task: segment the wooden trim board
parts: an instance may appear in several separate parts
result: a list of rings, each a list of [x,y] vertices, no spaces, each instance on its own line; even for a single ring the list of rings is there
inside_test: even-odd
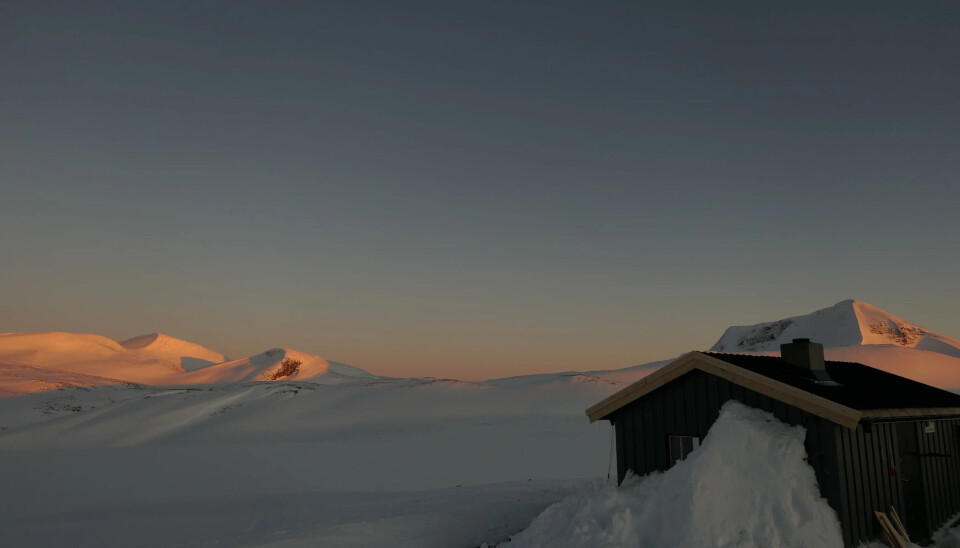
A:
[[[726,362],[700,352],[690,352],[587,409],[586,414],[591,422],[603,419],[616,410],[638,399],[677,378],[695,369],[700,370],[733,383],[783,402],[830,421],[852,429],[856,428],[862,415],[859,411]]]

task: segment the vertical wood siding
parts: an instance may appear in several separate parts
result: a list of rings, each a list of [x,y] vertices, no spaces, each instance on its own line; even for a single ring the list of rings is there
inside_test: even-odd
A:
[[[923,433],[924,421],[919,422],[915,425],[918,430],[921,471],[923,479],[928,530],[932,533],[941,527],[949,519],[960,511],[960,441],[957,434],[960,429],[960,419],[933,421],[936,429],[934,433]]]
[[[881,423],[868,426],[861,424],[856,431],[840,427],[836,429],[839,470],[841,481],[841,503],[838,509],[844,528],[845,540],[849,545],[882,537],[882,532],[873,513],[877,510],[887,512],[892,505],[904,517],[904,501],[901,489],[901,470],[896,466],[900,458],[894,425]]]

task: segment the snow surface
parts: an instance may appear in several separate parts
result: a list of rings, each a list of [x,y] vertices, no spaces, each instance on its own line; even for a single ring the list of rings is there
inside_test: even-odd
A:
[[[505,541],[544,508],[581,484],[574,480],[602,476],[608,471],[611,428],[589,424],[582,410],[619,387],[563,377],[524,386],[506,387],[439,379],[390,379],[360,376],[336,385],[305,381],[283,381],[189,387],[109,386],[72,388],[0,399],[0,546],[199,546],[216,544],[234,546],[469,546]]]
[[[843,546],[840,524],[834,511],[820,495],[813,470],[805,461],[804,429],[780,423],[772,414],[732,401],[726,404],[699,448],[671,469],[641,478],[629,478],[620,488],[601,484],[571,496],[552,506],[534,520],[532,525],[503,546],[514,548],[532,548],[563,546],[571,548],[670,547],[831,548]]]
[[[159,360],[179,363],[183,370],[191,371],[227,361],[226,356],[206,348],[201,345],[159,333],[153,333],[132,338],[119,343],[133,359],[142,362],[152,360]]]
[[[292,349],[278,348],[232,362],[202,346],[156,333],[118,342],[97,335],[55,333],[0,334],[0,396],[0,433],[0,546],[476,546],[506,542],[512,535],[516,546],[537,546],[550,520],[592,518],[551,545],[601,545],[619,537],[686,543],[680,532],[666,530],[666,524],[698,522],[689,535],[709,534],[749,546],[764,534],[779,542],[805,542],[827,519],[810,493],[808,468],[790,468],[778,490],[751,490],[752,484],[733,481],[741,464],[762,475],[774,473],[764,455],[778,451],[784,465],[796,461],[797,432],[756,420],[721,436],[736,454],[721,455],[723,447],[708,437],[701,448],[678,468],[615,488],[601,480],[613,466],[609,424],[588,424],[584,409],[672,360],[617,370],[570,372],[468,382],[446,379],[387,378]],[[858,343],[827,348],[827,358],[858,361],[942,387],[960,387],[960,357],[954,356],[955,340],[927,332],[913,345]],[[740,530],[711,529],[710,520],[731,519],[727,507],[737,508]],[[863,323],[855,311],[869,309],[850,305],[855,314],[819,314],[819,319]],[[943,547],[955,548],[960,534],[946,533]],[[689,505],[682,515],[665,514],[670,505]],[[528,528],[534,517],[563,498],[561,502]],[[729,472],[710,478],[705,471],[719,468]],[[791,507],[778,496],[792,492]],[[814,333],[828,328],[813,321]]]

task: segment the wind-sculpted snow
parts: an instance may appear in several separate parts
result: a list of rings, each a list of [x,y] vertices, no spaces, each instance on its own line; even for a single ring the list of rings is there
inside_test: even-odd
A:
[[[671,469],[641,478],[628,478],[621,487],[599,483],[550,507],[502,548],[527,548],[561,546],[568,548],[618,548],[628,546],[643,548],[680,547],[797,548],[841,548],[843,544],[839,522],[835,513],[820,495],[813,470],[805,461],[804,429],[782,424],[771,414],[732,401],[725,404],[701,447]]]

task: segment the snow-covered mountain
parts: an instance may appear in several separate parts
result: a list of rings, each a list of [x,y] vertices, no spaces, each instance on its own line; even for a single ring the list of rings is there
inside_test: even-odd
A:
[[[826,358],[830,360],[858,362],[902,376],[949,390],[960,390],[960,340],[928,330],[865,302],[853,300],[844,300],[832,306],[812,313],[754,325],[729,327],[718,341],[711,347],[711,351],[738,353],[779,354],[780,344],[789,342],[794,338],[806,338],[824,345]]]
[[[97,386],[129,383],[160,386],[177,386],[239,383],[248,381],[305,380],[325,384],[337,384],[354,379],[375,377],[362,369],[326,360],[318,356],[290,349],[276,348],[242,359],[229,361],[226,356],[195,343],[158,333],[139,336],[118,343],[101,335],[58,332],[0,333],[0,396],[32,393],[72,386]]]
[[[780,344],[789,342],[794,338],[806,338],[820,343],[827,347],[839,347],[857,345],[885,345],[928,350],[960,358],[960,340],[930,331],[865,302],[849,299],[809,314],[746,326],[733,326],[728,328],[720,339],[711,347],[711,351],[730,352],[779,351]]]

